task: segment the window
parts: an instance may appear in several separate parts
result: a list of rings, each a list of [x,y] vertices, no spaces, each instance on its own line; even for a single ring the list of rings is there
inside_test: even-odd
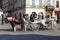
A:
[[[22,0],[22,6],[24,9],[25,5],[25,0]]]
[[[51,0],[47,0],[47,6],[51,6]]]
[[[22,5],[22,1],[20,0],[18,6],[19,7],[23,6]]]
[[[56,1],[56,7],[59,7],[59,1]]]
[[[15,19],[17,19],[17,14],[15,12]]]
[[[32,5],[35,6],[35,0],[32,0]]]
[[[39,0],[39,6],[42,6],[42,0]]]
[[[21,18],[21,11],[19,14],[19,18]]]

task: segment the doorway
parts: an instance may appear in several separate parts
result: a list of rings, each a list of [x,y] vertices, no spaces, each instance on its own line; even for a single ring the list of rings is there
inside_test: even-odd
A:
[[[57,14],[57,19],[60,19],[60,11],[55,11],[56,16]]]

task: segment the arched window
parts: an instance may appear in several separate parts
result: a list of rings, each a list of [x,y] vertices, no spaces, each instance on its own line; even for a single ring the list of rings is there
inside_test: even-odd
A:
[[[15,15],[15,19],[19,18],[18,17],[16,12]]]

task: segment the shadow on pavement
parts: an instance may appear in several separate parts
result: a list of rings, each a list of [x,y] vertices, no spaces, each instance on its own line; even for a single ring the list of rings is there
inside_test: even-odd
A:
[[[41,35],[35,34],[31,34],[19,35],[10,35],[6,34],[4,35],[0,35],[0,40],[60,40],[60,36],[51,36]]]

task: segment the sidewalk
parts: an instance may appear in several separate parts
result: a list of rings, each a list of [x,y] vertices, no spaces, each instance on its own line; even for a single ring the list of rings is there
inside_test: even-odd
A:
[[[0,24],[0,29],[12,29],[11,25],[9,24],[2,24],[1,26]],[[20,28],[20,25],[16,25],[16,28]]]
[[[20,31],[19,30],[15,32],[12,32],[12,31],[7,31],[7,29],[12,29],[10,24],[3,24],[3,25],[0,25],[0,34],[12,34],[12,35],[18,35],[18,34],[41,34],[41,35],[51,35],[51,36],[54,35],[54,36],[60,36],[60,30],[47,30],[45,29],[45,30],[39,30],[39,31],[29,31],[28,30],[25,32],[25,31]],[[16,28],[20,28],[20,25],[16,25]],[[60,24],[58,24],[58,27],[60,27]],[[5,29],[4,31],[2,30],[1,29]],[[6,30],[6,31],[5,30]]]

